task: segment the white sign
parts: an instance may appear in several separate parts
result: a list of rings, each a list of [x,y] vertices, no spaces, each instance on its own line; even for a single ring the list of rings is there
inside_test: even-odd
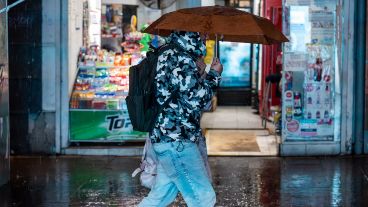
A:
[[[294,53],[285,53],[284,56],[284,63],[285,67],[284,67],[286,71],[304,71],[307,67],[307,56],[306,54]]]

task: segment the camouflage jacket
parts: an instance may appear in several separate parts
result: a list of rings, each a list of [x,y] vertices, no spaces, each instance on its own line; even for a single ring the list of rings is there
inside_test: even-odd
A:
[[[153,131],[149,134],[153,143],[160,142],[167,142],[186,139],[195,142],[202,134],[200,126],[200,118],[202,110],[211,99],[213,94],[213,89],[218,86],[220,80],[220,76],[218,72],[211,69],[205,79],[200,78],[200,75],[193,57],[205,56],[206,48],[198,33],[188,32],[173,32],[170,37],[169,42],[181,47],[183,50],[175,48],[166,50],[159,57],[157,67],[156,81],[157,89],[156,96],[158,103],[162,105],[176,92],[175,98],[172,98],[169,105],[165,107],[163,111],[159,116]]]

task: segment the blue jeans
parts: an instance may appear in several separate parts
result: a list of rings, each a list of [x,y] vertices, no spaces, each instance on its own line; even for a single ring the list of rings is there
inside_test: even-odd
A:
[[[206,169],[198,148],[198,145],[189,141],[187,142],[180,142],[158,143],[153,144],[153,148],[157,155],[159,163],[157,170],[157,175],[156,182],[147,197],[145,197],[138,207],[162,207],[170,205],[175,199],[179,191],[182,195],[188,207],[213,207],[216,202],[216,195],[208,177]]]

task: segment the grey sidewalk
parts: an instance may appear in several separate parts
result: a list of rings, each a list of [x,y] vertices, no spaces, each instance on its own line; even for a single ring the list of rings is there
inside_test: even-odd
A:
[[[368,206],[368,157],[348,157],[294,158],[261,157],[211,157],[210,162],[214,177],[214,186],[217,193],[218,206],[352,206]],[[118,157],[28,157],[21,158],[12,158],[11,183],[0,189],[0,206],[43,206],[47,207],[58,206],[135,206],[148,191],[140,186],[138,180],[130,177],[131,172],[137,167],[140,158]],[[179,198],[173,206],[185,206]]]

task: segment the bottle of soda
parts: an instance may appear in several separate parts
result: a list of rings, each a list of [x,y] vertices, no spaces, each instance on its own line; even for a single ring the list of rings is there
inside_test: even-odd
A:
[[[302,113],[302,108],[301,97],[301,93],[299,92],[294,92],[294,117],[299,118],[297,117],[301,117]]]

